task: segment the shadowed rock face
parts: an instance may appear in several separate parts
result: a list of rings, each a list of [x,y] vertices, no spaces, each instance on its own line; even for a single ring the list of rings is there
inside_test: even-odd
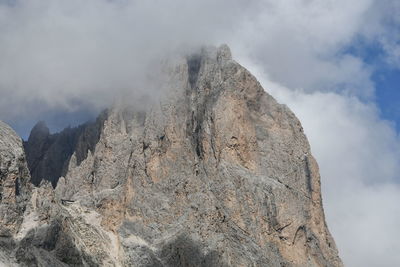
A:
[[[42,180],[50,181],[54,188],[60,177],[66,174],[69,161],[73,153],[75,152],[78,164],[87,156],[88,151],[93,152],[96,144],[100,138],[101,128],[107,113],[105,111],[95,122],[84,124],[75,128],[65,128],[62,132],[54,134],[50,134],[49,130],[44,122],[37,123],[32,130],[28,139],[24,144],[27,161],[31,175],[31,181],[34,185],[38,186]]]
[[[48,266],[342,266],[333,240],[326,226],[322,205],[318,169],[299,121],[287,107],[279,104],[265,91],[251,74],[232,59],[227,45],[219,48],[205,48],[194,56],[172,60],[166,65],[165,72],[169,78],[164,84],[167,97],[147,111],[139,111],[128,105],[115,105],[100,120],[100,132],[94,146],[74,145],[63,175],[58,181],[55,191],[47,182],[33,189],[20,226],[8,240],[11,253],[7,260],[21,265]],[[56,145],[42,145],[51,137],[45,127],[39,125],[31,141],[31,162],[38,162],[34,147],[46,147],[47,154]]]

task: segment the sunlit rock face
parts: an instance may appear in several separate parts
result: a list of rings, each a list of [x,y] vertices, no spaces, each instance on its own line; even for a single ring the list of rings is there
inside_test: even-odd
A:
[[[322,205],[318,167],[310,152],[309,145],[299,121],[287,107],[279,104],[266,92],[249,72],[233,60],[227,46],[203,49],[194,55],[171,60],[164,66],[168,79],[165,83],[166,98],[144,111],[127,104],[115,105],[101,116],[98,139],[92,149],[83,142],[86,153],[84,157],[74,150],[55,189],[45,182],[31,190],[20,226],[10,235],[13,241],[7,261],[17,265],[44,266],[342,266],[333,240],[326,226]]]

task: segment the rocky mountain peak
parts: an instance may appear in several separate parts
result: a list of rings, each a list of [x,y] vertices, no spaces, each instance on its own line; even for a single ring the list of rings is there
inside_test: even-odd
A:
[[[41,156],[37,166],[44,166],[44,174],[59,151],[68,151],[68,157],[57,159],[64,167],[54,190],[48,183],[41,182],[41,186],[34,188],[20,227],[13,236],[14,244],[9,250],[13,256],[7,260],[32,266],[278,266],[342,266],[333,240],[326,226],[322,204],[318,166],[311,154],[309,145],[300,123],[292,112],[285,106],[277,103],[261,86],[254,76],[232,59],[229,48],[225,45],[218,48],[207,47],[192,55],[172,61],[165,71],[169,78],[164,85],[166,91],[165,98],[144,111],[129,105],[114,106],[100,116],[95,124],[49,136],[47,148],[40,152]],[[36,158],[37,149],[28,141],[26,148],[28,158]],[[67,150],[62,140],[74,140]]]

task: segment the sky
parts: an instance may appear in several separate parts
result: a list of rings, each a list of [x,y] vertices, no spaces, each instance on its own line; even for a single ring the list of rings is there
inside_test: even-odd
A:
[[[20,0],[0,0],[0,119],[12,125],[23,138],[27,137],[32,126],[40,119],[45,119],[54,131],[69,125],[75,125],[92,118],[118,96],[122,94],[136,105],[140,105],[139,97],[157,98],[162,92],[157,84],[148,83],[158,72],[153,63],[165,54],[191,50],[202,45],[216,45],[227,43],[231,48],[234,58],[257,77],[267,92],[291,108],[300,119],[320,167],[324,207],[328,225],[336,241],[340,255],[346,266],[400,266],[400,260],[400,157],[400,74],[400,0],[293,0],[281,1],[205,0],[201,1],[179,0],[162,1],[158,0],[139,1],[117,0]]]

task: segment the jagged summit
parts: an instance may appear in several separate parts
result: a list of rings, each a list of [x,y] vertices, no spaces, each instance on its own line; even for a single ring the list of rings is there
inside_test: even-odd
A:
[[[166,98],[145,111],[139,111],[128,106],[114,106],[99,119],[94,136],[79,137],[66,164],[64,175],[59,179],[55,190],[47,184],[34,188],[21,225],[16,227],[15,242],[9,249],[12,260],[20,264],[46,266],[171,266],[342,266],[333,240],[326,225],[322,206],[318,166],[311,154],[308,142],[299,121],[287,107],[276,102],[249,72],[232,59],[227,45],[216,48],[205,48],[194,55],[176,60],[165,71],[169,79],[165,82]],[[54,140],[47,152],[59,153]],[[30,218],[37,218],[34,223],[28,223]],[[92,141],[93,146],[82,145]]]
[[[38,122],[33,128],[28,139],[24,144],[28,164],[31,174],[31,182],[37,186],[44,180],[50,181],[54,188],[60,177],[66,174],[68,164],[71,157],[75,152],[79,164],[87,155],[88,151],[94,151],[95,146],[99,138],[102,124],[106,115],[106,110],[98,118],[95,122],[89,122],[73,128],[69,127],[58,133],[50,134],[49,130],[44,121]]]

